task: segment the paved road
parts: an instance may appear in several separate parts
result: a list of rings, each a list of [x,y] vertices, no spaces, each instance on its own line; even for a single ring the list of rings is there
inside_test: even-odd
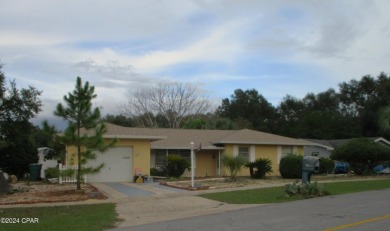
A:
[[[307,230],[383,230],[390,230],[390,190],[375,191],[334,196],[277,204],[263,205],[232,211],[220,213],[162,222],[131,227],[114,229],[118,231],[155,230],[161,231],[166,230],[187,230],[191,231],[200,230],[204,231],[211,230],[270,230],[287,231],[298,230],[302,231]]]

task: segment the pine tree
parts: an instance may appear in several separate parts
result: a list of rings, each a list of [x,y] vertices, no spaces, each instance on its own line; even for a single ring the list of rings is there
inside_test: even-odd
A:
[[[94,86],[90,86],[88,80],[83,86],[81,77],[77,77],[75,88],[72,93],[69,92],[67,96],[64,96],[65,106],[59,103],[54,114],[64,119],[69,123],[61,139],[67,145],[72,145],[77,147],[77,160],[78,165],[77,174],[77,190],[81,189],[80,183],[82,174],[90,174],[99,172],[102,167],[103,167],[104,163],[95,168],[83,168],[83,165],[87,163],[88,160],[92,160],[96,158],[95,153],[91,150],[96,150],[103,152],[114,144],[115,140],[107,145],[104,141],[103,135],[107,131],[104,123],[101,123],[101,114],[99,108],[92,108],[92,100],[98,96],[94,92]]]

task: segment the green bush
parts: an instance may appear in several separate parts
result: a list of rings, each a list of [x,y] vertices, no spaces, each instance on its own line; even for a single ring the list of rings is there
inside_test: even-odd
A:
[[[290,197],[295,196],[299,196],[303,198],[310,198],[317,197],[325,195],[329,195],[329,193],[328,192],[324,190],[323,185],[317,183],[317,182],[305,184],[300,184],[296,183],[290,184],[285,185],[285,189],[286,195]]]
[[[264,158],[259,158],[254,161],[255,162],[250,162],[245,165],[245,167],[249,168],[251,178],[258,179],[265,178],[265,175],[268,173],[272,173],[272,164],[271,160]]]
[[[328,174],[333,172],[335,166],[335,162],[332,160],[328,158],[321,157],[320,160],[320,164],[319,173],[322,174]]]
[[[168,155],[167,159],[166,157],[166,162],[164,166],[163,167],[164,170],[169,177],[173,177],[178,178],[183,174],[186,169],[190,169],[190,162],[179,155],[173,154],[175,155]]]
[[[291,153],[281,158],[279,169],[280,173],[283,178],[295,179],[303,177],[302,176],[302,164],[303,156],[301,155]]]
[[[331,159],[335,160],[344,161],[349,163],[352,170],[358,175],[362,175],[370,172],[377,165],[386,161],[390,160],[390,149],[382,145],[378,144],[371,140],[364,138],[358,139],[353,139],[347,143],[338,148],[333,151],[331,155]]]
[[[236,176],[237,174],[245,164],[245,160],[239,156],[234,156],[229,154],[225,154],[221,159],[222,163],[228,170],[230,174],[230,179],[232,180],[236,180]]]
[[[150,175],[153,176],[166,176],[166,173],[162,170],[157,169],[159,168],[151,168],[150,171]]]
[[[45,170],[45,175],[46,179],[54,178],[58,178],[59,176],[59,168],[55,167],[51,168],[49,168]]]

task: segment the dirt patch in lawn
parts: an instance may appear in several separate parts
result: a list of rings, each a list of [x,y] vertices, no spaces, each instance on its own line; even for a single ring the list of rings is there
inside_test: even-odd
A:
[[[49,203],[56,202],[62,202],[81,201],[89,199],[105,199],[106,197],[95,188],[88,184],[81,184],[81,190],[76,190],[76,184],[60,184],[56,183],[36,182],[19,182],[17,183],[10,184],[10,188],[13,193],[5,194],[0,194],[0,205],[17,204]]]

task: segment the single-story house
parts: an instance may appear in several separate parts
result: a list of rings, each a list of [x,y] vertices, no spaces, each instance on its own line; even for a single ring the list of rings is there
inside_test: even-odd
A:
[[[280,175],[279,170],[279,164],[281,157],[289,153],[293,153],[304,154],[304,146],[313,145],[310,141],[303,140],[280,136],[268,133],[246,129],[238,130],[206,130],[184,129],[144,128],[124,127],[106,123],[107,128],[107,132],[103,137],[108,141],[116,137],[118,143],[103,154],[98,153],[96,160],[87,162],[88,166],[97,166],[104,161],[105,165],[100,173],[88,176],[88,182],[131,182],[135,173],[150,174],[150,168],[161,166],[166,156],[170,154],[178,154],[186,158],[190,159],[191,151],[191,142],[194,143],[193,149],[195,154],[195,176],[199,177],[214,176],[223,176],[228,174],[221,162],[222,155],[238,155],[250,161],[253,161],[258,158],[269,158],[272,162],[273,175]],[[66,160],[66,165],[77,165],[76,151],[75,147],[67,147]],[[239,174],[241,176],[249,176],[249,169],[244,168]]]
[[[304,147],[304,155],[307,156],[316,156],[320,157],[329,158],[331,153],[334,149],[339,147],[349,142],[352,139],[339,139],[329,140],[309,139],[303,139],[310,142],[314,145],[308,145]],[[389,141],[382,137],[376,137],[372,138],[367,138],[372,140],[375,142],[383,145],[390,146],[390,141]]]

